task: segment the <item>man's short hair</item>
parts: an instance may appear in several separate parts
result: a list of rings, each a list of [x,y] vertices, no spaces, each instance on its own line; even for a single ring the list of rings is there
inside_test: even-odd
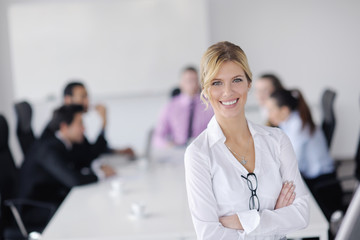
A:
[[[85,108],[81,105],[76,104],[72,104],[70,105],[64,105],[54,110],[52,118],[49,124],[49,126],[50,130],[54,132],[60,129],[60,124],[63,123],[69,125],[73,122],[74,118],[77,113],[83,113]]]
[[[82,82],[78,81],[71,81],[73,82],[69,82],[64,89],[63,95],[65,96],[63,97],[68,96],[73,96],[73,89],[76,87],[81,86],[79,87],[83,87],[85,88],[84,84]]]
[[[184,67],[182,71],[182,73],[189,71],[192,71],[196,73],[197,74],[198,73],[197,69],[193,66],[189,65],[189,66]]]

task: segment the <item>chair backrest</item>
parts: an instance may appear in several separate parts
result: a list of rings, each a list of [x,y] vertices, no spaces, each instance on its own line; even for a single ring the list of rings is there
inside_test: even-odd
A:
[[[175,87],[174,90],[173,88],[170,94],[171,98],[172,98],[180,94],[181,92],[180,88],[179,87]]]
[[[9,134],[9,130],[7,122],[4,116],[0,114],[0,181],[1,195],[3,199],[7,199],[7,198],[12,196],[12,192],[14,188],[15,181],[17,177],[17,173],[18,171],[16,166],[8,144]]]
[[[9,134],[9,130],[7,122],[4,116],[0,114],[0,194],[1,198],[0,201],[1,213],[1,217],[0,222],[5,225],[7,224],[7,219],[9,219],[10,213],[9,211],[5,211],[6,209],[3,204],[5,200],[13,197],[15,193],[14,192],[18,171],[15,165],[15,163],[9,148],[8,142]]]
[[[357,150],[355,157],[355,164],[356,166],[355,171],[355,175],[359,182],[360,180],[360,136],[359,139],[358,143]]]
[[[358,142],[357,151],[355,157],[355,162],[356,166],[355,171],[355,175],[359,182],[360,180],[360,135],[359,133],[359,138]],[[359,102],[359,107],[360,105],[360,101]],[[360,100],[360,98],[358,99]]]
[[[17,128],[16,130],[19,142],[22,150],[24,154],[26,153],[35,140],[35,138],[31,125],[32,113],[32,109],[29,103],[25,101],[14,104],[16,105],[15,106],[15,110],[17,117]]]
[[[322,111],[323,115],[322,128],[324,132],[327,142],[329,148],[330,148],[334,131],[335,130],[336,122],[334,111],[334,101],[336,96],[335,92],[329,89],[326,89],[323,94],[322,97]]]

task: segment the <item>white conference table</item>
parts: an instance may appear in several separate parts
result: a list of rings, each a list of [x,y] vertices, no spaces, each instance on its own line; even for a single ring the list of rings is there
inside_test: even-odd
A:
[[[97,239],[156,240],[180,240],[188,240],[196,238],[187,202],[184,174],[184,167],[181,160],[177,159],[170,162],[145,164],[141,161],[126,163],[109,158],[108,161],[116,165],[122,184],[122,191],[114,192],[110,180],[101,181],[97,183],[73,188],[60,207],[42,234],[42,239],[49,239],[54,240],[61,239],[65,240],[80,239]],[[328,240],[327,232],[329,225],[315,200],[311,197],[310,203],[311,211],[310,223],[307,228],[288,235],[288,238],[318,237],[322,240]],[[145,205],[145,216],[137,219],[131,212],[132,203],[140,203]]]

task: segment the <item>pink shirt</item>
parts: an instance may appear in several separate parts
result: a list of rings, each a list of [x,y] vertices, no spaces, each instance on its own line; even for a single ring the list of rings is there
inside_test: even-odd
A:
[[[170,102],[166,105],[162,112],[158,123],[154,131],[153,138],[153,146],[160,148],[165,147],[170,142],[176,145],[185,145],[188,140],[188,132],[190,116],[190,106],[192,99],[194,102],[194,109],[192,127],[192,133],[191,138],[196,138],[205,128],[206,130],[207,125],[214,113],[210,105],[207,109],[205,104],[201,100],[199,94],[192,98],[184,94],[180,94],[172,98]]]

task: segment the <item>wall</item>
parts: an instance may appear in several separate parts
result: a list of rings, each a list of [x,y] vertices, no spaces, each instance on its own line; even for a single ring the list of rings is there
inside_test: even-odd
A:
[[[182,41],[175,41],[171,49],[160,37],[156,47],[164,45],[168,51],[175,49],[170,58],[164,56],[148,62],[162,66],[166,74],[162,74],[162,80],[156,91],[140,92],[136,93],[112,77],[110,86],[116,89],[126,89],[130,92],[97,91],[104,83],[100,77],[91,77],[83,72],[61,72],[62,66],[52,73],[53,78],[43,78],[44,88],[40,89],[33,81],[19,80],[20,76],[27,76],[22,71],[25,64],[22,59],[11,59],[20,54],[14,47],[14,36],[21,36],[19,31],[12,30],[8,33],[6,15],[4,4],[0,5],[0,34],[1,64],[0,107],[11,115],[13,95],[17,101],[29,96],[35,108],[34,127],[38,134],[49,117],[52,109],[60,103],[58,96],[68,77],[79,77],[87,80],[93,102],[102,102],[108,105],[110,117],[108,136],[111,145],[116,146],[133,145],[137,151],[142,151],[145,143],[144,136],[156,121],[159,112],[168,97],[167,90],[176,84],[180,67],[187,62],[185,56],[189,56],[189,62],[198,64],[202,53],[209,44],[222,40],[228,40],[239,44],[246,51],[255,77],[265,71],[275,72],[284,80],[286,87],[297,87],[302,90],[312,107],[317,121],[322,117],[319,111],[320,95],[325,87],[331,87],[338,92],[335,104],[337,123],[332,150],[334,157],[352,157],[359,135],[359,91],[360,87],[358,61],[360,50],[357,45],[360,40],[360,31],[356,25],[360,20],[360,3],[356,1],[324,0],[312,1],[308,0],[300,1],[270,1],[204,0],[199,2],[185,1],[183,7],[179,11],[192,11],[182,28],[187,28],[193,22],[205,27],[197,32],[192,31],[182,36],[187,38],[186,44],[197,40],[196,52],[184,52],[184,47],[177,48]],[[98,9],[108,9],[108,4],[121,2],[108,0],[102,5],[102,1],[68,0],[64,1],[24,0],[10,1],[0,0],[24,10],[23,6],[40,6],[44,8],[62,3],[67,4],[98,4]],[[98,47],[89,50],[89,55],[98,56],[102,46],[106,47],[107,39],[97,39]],[[107,69],[115,69],[113,73],[133,68],[133,66],[116,65],[116,58],[109,53],[115,59],[115,65],[109,65]],[[149,0],[129,1],[123,0],[124,4],[134,2],[145,4],[157,3],[161,4],[161,0]],[[49,70],[39,67],[32,69],[25,68],[25,72],[41,74]],[[137,23],[127,22],[122,27],[139,26],[143,21]],[[28,63],[38,57],[30,48],[31,58],[27,58]],[[248,117],[256,121],[259,117],[251,110]],[[249,102],[250,110],[255,102],[250,91]],[[25,44],[27,39],[19,37],[16,41]],[[101,22],[105,30],[111,28],[108,24]],[[195,4],[192,10],[186,7],[185,4]],[[70,22],[66,22],[61,31],[69,27]],[[13,15],[10,26],[17,24]],[[138,38],[133,38],[134,44],[139,43]],[[174,65],[174,58],[181,56]],[[42,15],[40,19],[46,19],[46,15]],[[178,29],[173,29],[172,33],[176,33]],[[201,10],[198,15],[194,10]],[[10,44],[7,36],[11,35]],[[9,43],[12,48],[9,54]],[[36,30],[32,37],[36,38]],[[174,0],[170,3],[180,3]],[[149,78],[150,83],[155,78]],[[91,69],[95,65],[89,64]],[[57,34],[53,28],[52,33]],[[94,8],[92,13],[96,15]]]
[[[359,100],[360,96],[359,63],[360,49],[358,45],[360,41],[360,29],[357,25],[360,21],[360,2],[351,0],[342,1],[336,0],[316,0],[290,1],[282,0],[268,1],[264,0],[252,1],[224,0],[209,0],[209,24],[211,28],[211,43],[226,40],[236,43],[242,47],[247,54],[255,78],[264,72],[271,71],[279,75],[287,87],[291,88],[295,87],[301,89],[313,109],[313,113],[318,122],[321,117],[319,110],[320,98],[323,90],[327,87],[334,89],[337,93],[335,104],[335,109],[337,121],[332,148],[332,154],[336,157],[350,157],[354,155],[360,131],[359,125],[360,121]],[[253,102],[253,98],[248,101]]]
[[[8,29],[8,22],[6,9],[6,3],[4,0],[0,0],[0,113],[4,115],[7,120],[9,127],[9,141],[10,146],[13,152],[14,157],[18,164],[21,157],[19,145],[16,138],[14,134],[15,124],[15,120],[13,108],[14,93],[13,82],[10,60],[10,47]]]
[[[84,79],[89,82],[97,95],[110,96],[157,93],[166,91],[176,83],[179,70],[187,64],[197,64],[202,52],[208,44],[205,1],[177,0],[120,0],[75,0],[69,1],[27,0],[9,4],[9,31],[11,42],[12,65],[14,74],[15,94],[16,98],[43,99],[59,96],[60,91],[68,80],[72,78]],[[34,88],[35,84],[42,88]]]
[[[186,0],[64,0],[8,0],[5,12],[8,16],[7,23],[11,58],[5,58],[12,71],[12,81],[15,101],[28,100],[34,107],[33,127],[38,136],[51,115],[52,110],[61,104],[60,97],[64,86],[71,79],[79,79],[85,81],[91,94],[92,103],[104,103],[108,106],[109,124],[107,134],[110,145],[114,147],[133,146],[140,154],[144,149],[146,133],[154,126],[160,109],[167,100],[169,89],[178,84],[179,73],[184,66],[190,64],[198,65],[198,60],[208,44],[208,29],[206,15],[205,0],[196,1]],[[96,114],[91,112],[87,116],[87,129],[92,140],[97,132],[89,130],[96,128],[97,120]],[[21,154],[18,159],[22,159]]]

